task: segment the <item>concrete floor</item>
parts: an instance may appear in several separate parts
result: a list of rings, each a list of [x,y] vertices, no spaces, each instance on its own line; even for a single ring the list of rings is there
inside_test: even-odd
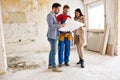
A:
[[[16,54],[11,54],[7,55],[8,57],[8,58],[17,56],[22,57],[23,57],[22,60],[24,60],[28,63],[34,64],[38,64],[39,66],[40,67],[30,69],[30,68],[23,70],[22,69],[17,71],[11,68],[8,68],[8,73],[5,75],[0,75],[0,80],[120,80],[120,56],[106,56],[101,55],[98,53],[93,52],[85,50],[85,66],[87,66],[83,69],[80,68],[79,65],[76,65],[77,60],[78,62],[78,57],[75,49],[71,51],[70,62],[70,66],[68,67],[63,66],[61,69],[64,71],[60,73],[52,72],[52,71],[47,69],[48,52],[44,53],[33,53],[35,52],[27,53],[27,52]]]

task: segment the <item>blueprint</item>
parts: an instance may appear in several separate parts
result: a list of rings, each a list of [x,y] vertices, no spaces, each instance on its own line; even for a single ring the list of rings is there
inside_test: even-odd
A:
[[[79,28],[84,26],[85,24],[79,22],[69,18],[68,17],[65,23],[66,23],[66,26],[62,28],[59,29],[59,31],[71,31],[71,32]]]

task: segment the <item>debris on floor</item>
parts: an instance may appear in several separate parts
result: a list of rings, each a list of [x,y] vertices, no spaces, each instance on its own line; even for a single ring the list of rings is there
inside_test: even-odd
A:
[[[15,72],[23,70],[35,69],[40,68],[40,65],[33,62],[28,61],[30,62],[27,61],[27,59],[26,61],[24,57],[17,56],[15,57],[8,57],[8,68],[13,72]]]

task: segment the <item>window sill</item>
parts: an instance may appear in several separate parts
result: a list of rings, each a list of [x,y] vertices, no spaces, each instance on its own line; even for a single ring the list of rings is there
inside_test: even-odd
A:
[[[104,30],[102,29],[88,29],[87,32],[99,33],[104,33]]]

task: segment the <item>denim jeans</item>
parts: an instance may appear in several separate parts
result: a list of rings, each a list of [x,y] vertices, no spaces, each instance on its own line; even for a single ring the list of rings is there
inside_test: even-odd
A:
[[[58,58],[59,64],[62,64],[64,60],[65,63],[69,63],[70,49],[70,39],[69,41],[66,37],[64,40],[65,41],[59,41],[59,47],[58,54]]]
[[[54,69],[56,66],[55,57],[56,53],[56,49],[57,39],[52,39],[48,38],[49,44],[50,42],[50,46],[51,50],[50,48],[49,59],[49,66],[52,66]]]

